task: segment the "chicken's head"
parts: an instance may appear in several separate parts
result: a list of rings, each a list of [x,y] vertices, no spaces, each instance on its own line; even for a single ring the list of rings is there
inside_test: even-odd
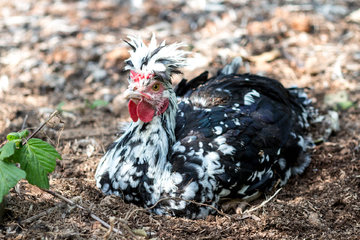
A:
[[[172,98],[176,98],[171,86],[171,78],[173,74],[180,73],[179,68],[186,65],[185,58],[182,57],[186,52],[177,49],[185,45],[180,43],[180,44],[165,45],[165,41],[158,46],[156,42],[154,34],[148,47],[146,46],[140,38],[128,37],[132,40],[129,42],[125,41],[133,49],[129,51],[131,56],[125,61],[126,65],[125,70],[130,70],[130,75],[128,79],[129,83],[129,87],[124,94],[124,99],[129,99],[128,108],[131,118],[135,123],[139,119],[144,122],[149,122],[156,116],[163,114],[168,108]]]
[[[158,116],[166,111],[169,105],[169,98],[172,91],[170,82],[157,77],[153,74],[146,74],[136,73],[131,71],[130,77],[133,81],[125,92],[123,97],[126,99],[130,99],[128,104],[128,108],[131,118],[135,122],[139,119],[144,122],[150,122],[154,116]]]

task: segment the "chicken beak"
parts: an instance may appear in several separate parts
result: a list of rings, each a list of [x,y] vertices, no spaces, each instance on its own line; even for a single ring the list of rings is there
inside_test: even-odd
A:
[[[134,90],[127,89],[124,93],[124,99],[136,99],[140,100],[144,95],[141,93],[133,91]]]

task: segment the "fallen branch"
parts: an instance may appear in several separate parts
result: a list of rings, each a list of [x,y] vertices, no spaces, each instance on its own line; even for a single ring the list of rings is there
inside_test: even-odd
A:
[[[66,206],[67,203],[62,203],[58,205],[45,211],[38,214],[22,221],[19,223],[22,225],[27,224],[33,222],[38,219],[44,216],[46,216],[52,212],[53,211],[61,208],[65,206]]]

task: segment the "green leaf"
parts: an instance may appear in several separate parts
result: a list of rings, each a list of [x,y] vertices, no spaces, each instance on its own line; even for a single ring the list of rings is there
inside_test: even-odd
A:
[[[7,136],[7,138],[10,142],[11,140],[20,139],[21,138],[19,133],[17,132],[11,132],[13,133],[9,133]]]
[[[13,155],[14,155],[16,147],[16,142],[14,141],[10,141],[8,142],[1,148],[0,159],[4,160],[5,159],[11,157]]]
[[[21,138],[23,138],[27,137],[27,136],[29,133],[27,129],[24,130],[19,133],[20,137]]]
[[[13,132],[8,134],[7,137],[7,138],[9,141],[20,140],[23,138],[25,138],[29,133],[27,129],[24,130],[20,132]]]
[[[13,154],[12,159],[11,157],[12,162],[16,163],[20,163],[20,159],[21,155],[22,147],[20,148],[15,149],[15,153]]]
[[[9,191],[12,187],[14,187],[19,180],[26,177],[26,172],[16,167],[17,166],[13,163],[9,163],[2,161],[0,161],[0,183],[1,181],[0,188],[0,202],[1,202],[3,198]]]
[[[49,184],[47,174],[55,170],[56,158],[61,159],[60,155],[55,149],[55,148],[48,143],[43,141],[39,139],[33,138],[28,141],[21,149],[19,161],[22,169],[26,171],[27,175],[26,179],[27,179],[30,184],[36,185],[42,188],[49,189]]]
[[[58,110],[60,112],[63,110],[61,108],[65,105],[65,101],[62,101],[57,105],[56,110]]]

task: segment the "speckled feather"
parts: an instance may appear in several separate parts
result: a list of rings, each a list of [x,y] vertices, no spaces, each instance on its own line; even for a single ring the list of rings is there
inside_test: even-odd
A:
[[[254,75],[235,75],[239,64],[239,57],[212,78],[208,79],[206,72],[191,81],[183,81],[170,93],[178,96],[178,103],[170,101],[169,109],[161,115],[155,116],[151,122],[147,123],[139,121],[131,124],[123,136],[111,145],[100,163],[96,173],[97,186],[106,194],[115,194],[121,196],[127,201],[149,208],[160,199],[172,196],[208,204],[216,208],[222,199],[235,198],[250,199],[260,192],[268,192],[279,180],[283,186],[292,175],[301,173],[311,160],[305,150],[312,144],[305,134],[308,126],[306,106],[310,103],[302,89],[287,90],[276,80]],[[159,214],[197,218],[203,218],[215,211],[211,208],[200,206],[179,200],[168,200],[158,203],[152,211]]]

